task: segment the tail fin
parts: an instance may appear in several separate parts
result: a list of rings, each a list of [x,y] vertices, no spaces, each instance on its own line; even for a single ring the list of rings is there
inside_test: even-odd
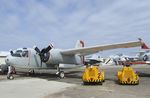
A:
[[[144,42],[141,47],[143,49],[150,49]]]
[[[76,43],[75,49],[76,48],[80,48],[84,47],[84,41],[80,40],[79,39]],[[85,57],[81,55],[80,54],[79,58],[80,56],[81,64],[85,64]]]
[[[75,49],[76,48],[80,48],[84,47],[84,41],[80,40],[79,39],[76,43]]]
[[[140,38],[138,39],[141,41],[142,45],[141,44],[141,49],[150,49],[148,46],[149,45],[146,45],[144,41]]]

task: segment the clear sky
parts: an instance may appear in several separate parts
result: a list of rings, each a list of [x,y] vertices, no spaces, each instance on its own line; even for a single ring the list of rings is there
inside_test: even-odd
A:
[[[0,0],[0,51],[6,51],[11,49],[15,49],[19,47],[33,47],[35,44],[41,48],[46,46],[51,42],[55,48],[61,48],[65,49],[74,47],[77,40],[80,39],[85,41],[85,46],[89,46],[114,43],[132,41],[136,41],[140,37],[150,46],[150,0]],[[119,50],[114,50],[119,52],[130,51],[135,51],[133,49],[125,50],[127,49]],[[111,53],[114,51],[109,51],[107,53]]]

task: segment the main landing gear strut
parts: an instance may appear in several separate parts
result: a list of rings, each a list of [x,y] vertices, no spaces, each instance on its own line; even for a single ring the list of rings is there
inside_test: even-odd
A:
[[[64,79],[65,75],[64,71],[61,71],[59,67],[59,66],[58,64],[57,69],[56,75],[58,75],[58,77],[62,79],[63,77]]]

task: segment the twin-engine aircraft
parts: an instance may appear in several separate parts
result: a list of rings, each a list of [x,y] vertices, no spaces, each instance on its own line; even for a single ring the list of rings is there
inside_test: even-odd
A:
[[[10,55],[7,56],[6,61],[7,64],[15,67],[16,68],[20,68],[27,69],[30,71],[32,70],[34,73],[34,69],[50,69],[57,68],[57,73],[61,79],[62,78],[64,77],[64,71],[61,71],[60,68],[72,68],[84,65],[84,56],[96,53],[100,51],[115,49],[120,48],[124,48],[137,47],[142,45],[142,42],[140,41],[136,41],[121,43],[104,45],[100,45],[88,47],[84,47],[84,42],[80,40],[81,41],[77,41],[75,48],[71,49],[65,49],[67,50],[60,49],[56,49],[51,45],[50,45],[47,47],[40,50],[38,47],[30,48],[20,48],[16,50],[12,51],[10,51]]]

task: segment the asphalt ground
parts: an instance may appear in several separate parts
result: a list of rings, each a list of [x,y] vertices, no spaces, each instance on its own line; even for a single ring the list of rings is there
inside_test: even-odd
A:
[[[29,79],[33,79],[37,78],[39,79],[43,79],[47,81],[55,81],[60,83],[64,83],[76,85],[77,86],[70,87],[54,93],[49,92],[48,94],[44,94],[46,95],[41,97],[42,98],[101,98],[99,97],[108,98],[129,98],[127,97],[134,98],[150,98],[150,66],[148,65],[135,65],[134,68],[138,73],[138,74],[140,77],[140,81],[139,85],[119,85],[117,79],[117,74],[118,70],[120,70],[123,68],[120,66],[101,66],[100,68],[105,71],[105,82],[101,85],[83,85],[82,81],[83,69],[85,68],[74,69],[71,71],[65,71],[66,74],[64,79],[59,79],[55,74],[41,73],[36,74],[33,76],[28,76],[28,75],[23,73],[19,73],[16,75],[14,75],[15,79],[13,80],[8,80],[6,79],[6,75],[0,75],[0,84],[5,81],[7,82],[17,80],[23,80],[25,81]],[[61,88],[61,84],[60,86],[57,86],[57,88]],[[50,89],[54,89],[56,88],[52,88]]]
[[[62,79],[58,81],[69,83],[77,84],[77,86],[72,88],[70,88],[62,92],[47,96],[46,98],[101,98],[99,97],[106,98],[150,98],[150,66],[146,65],[143,66],[139,65],[140,66],[135,66],[134,65],[135,69],[140,77],[140,81],[139,85],[120,85],[117,80],[117,72],[123,68],[121,67],[116,67],[118,66],[112,67],[114,66],[108,67],[101,67],[101,69],[105,71],[105,78],[106,78],[105,82],[101,85],[83,85],[81,78],[82,76],[82,72],[79,72],[68,75],[70,74],[68,74],[65,79]]]

